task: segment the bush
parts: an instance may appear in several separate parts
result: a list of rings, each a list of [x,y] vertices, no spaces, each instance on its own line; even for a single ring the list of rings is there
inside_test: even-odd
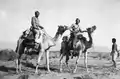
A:
[[[8,61],[16,59],[18,56],[18,54],[14,51],[11,49],[4,49],[0,50],[0,60],[4,60]]]

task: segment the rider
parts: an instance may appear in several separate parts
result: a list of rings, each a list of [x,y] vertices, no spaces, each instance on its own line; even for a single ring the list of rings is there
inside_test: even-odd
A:
[[[37,42],[37,38],[38,38],[37,34],[40,32],[38,31],[44,29],[39,23],[39,19],[38,18],[40,14],[40,12],[39,11],[35,11],[35,16],[33,16],[31,20],[31,25],[33,26],[31,26],[33,33],[35,37],[35,42]]]
[[[88,32],[86,31],[82,31],[79,25],[80,21],[80,19],[78,18],[76,18],[75,23],[70,26],[69,29],[71,33],[70,32],[70,37],[69,41],[71,41],[71,46],[72,44],[71,49],[73,49],[74,43],[73,45],[73,40],[76,34],[79,33]]]

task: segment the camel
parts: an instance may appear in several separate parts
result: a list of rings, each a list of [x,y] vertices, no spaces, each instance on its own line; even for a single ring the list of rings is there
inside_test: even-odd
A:
[[[35,73],[37,74],[38,73],[38,69],[41,58],[44,52],[46,55],[46,59],[48,72],[50,72],[49,63],[49,49],[54,46],[55,46],[57,41],[58,41],[62,34],[66,29],[66,28],[60,25],[58,25],[58,28],[54,38],[50,37],[45,30],[42,30],[41,37],[40,36],[39,41],[42,43],[39,43],[38,50],[39,54],[36,67]],[[29,34],[25,31],[24,31],[22,36],[20,36],[19,41],[18,39],[17,44],[16,51],[19,55],[18,59],[16,61],[17,67],[16,68],[16,72],[20,71],[21,73],[21,62],[20,64],[21,61],[20,60],[23,53],[24,55],[24,51],[26,47],[27,49],[28,45],[26,42],[27,42],[24,36],[27,36]],[[31,49],[33,46],[32,44]]]
[[[87,49],[91,48],[93,43],[93,40],[91,34],[96,30],[96,26],[92,26],[91,28],[87,28],[87,32],[89,37],[89,41],[87,41],[85,37],[84,37],[80,34],[79,33],[75,36],[74,41],[74,45],[72,53],[75,52],[77,57],[74,71],[72,72],[75,73],[76,72],[78,63],[81,55],[83,52],[84,56],[84,63],[87,71],[88,71],[87,64]],[[65,55],[66,57],[66,64],[69,69],[70,69],[68,65],[69,56],[71,55],[70,52],[71,54],[70,45],[69,43],[71,42],[68,41],[66,35],[64,38],[63,36],[64,40],[61,45],[61,51],[62,49],[60,58],[59,63],[60,61],[60,72],[62,72],[62,60]],[[64,47],[67,46],[66,48]]]

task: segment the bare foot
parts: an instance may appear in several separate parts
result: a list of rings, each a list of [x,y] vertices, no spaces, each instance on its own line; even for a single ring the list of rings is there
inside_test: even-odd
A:
[[[16,70],[16,74],[20,73],[18,72],[20,71]]]

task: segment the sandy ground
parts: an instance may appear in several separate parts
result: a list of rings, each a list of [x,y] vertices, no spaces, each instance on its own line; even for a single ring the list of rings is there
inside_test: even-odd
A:
[[[30,60],[29,63],[24,63],[23,61],[23,65],[22,68],[23,72],[19,74],[16,74],[15,71],[15,66],[14,62],[11,61],[7,62],[0,61],[0,79],[20,79],[19,77],[22,75],[29,75],[28,79],[120,79],[120,60],[118,57],[117,62],[117,67],[116,69],[112,67],[112,62],[106,58],[107,59],[103,58],[99,58],[96,54],[96,57],[92,57],[92,54],[89,54],[88,60],[88,64],[89,72],[86,72],[85,70],[83,58],[82,56],[79,62],[78,67],[78,68],[76,73],[72,73],[73,68],[74,70],[75,60],[77,58],[71,59],[69,61],[69,65],[71,69],[69,72],[69,69],[65,66],[67,65],[63,64],[63,71],[61,74],[59,71],[59,58],[54,54],[52,54],[50,58],[50,67],[52,72],[51,73],[47,73],[47,71],[45,63],[45,59],[42,60],[39,68],[39,73],[38,75],[34,74],[35,70],[36,60],[34,59]],[[64,59],[63,60],[64,62]]]

